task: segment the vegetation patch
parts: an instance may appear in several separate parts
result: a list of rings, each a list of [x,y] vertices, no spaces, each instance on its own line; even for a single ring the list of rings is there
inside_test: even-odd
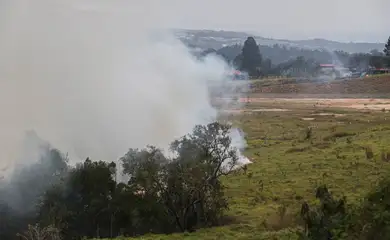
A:
[[[336,139],[343,138],[351,136],[355,136],[356,134],[357,133],[343,132],[336,132],[334,133],[333,133],[325,137],[324,136],[324,141],[335,141]]]
[[[24,235],[29,222],[34,228],[38,222],[40,230],[55,234],[51,227],[60,230],[62,238],[67,240],[70,236],[113,239],[182,239],[282,239],[321,239],[388,239],[387,199],[390,195],[388,185],[390,166],[388,144],[390,140],[390,123],[382,112],[367,114],[350,110],[348,124],[339,125],[330,117],[325,117],[315,123],[305,122],[300,119],[314,111],[309,107],[286,112],[231,116],[232,122],[244,130],[249,145],[245,153],[254,163],[227,174],[221,174],[209,189],[203,187],[202,180],[212,175],[208,164],[201,161],[179,161],[166,165],[156,149],[130,151],[123,160],[128,159],[126,169],[134,176],[124,183],[116,182],[112,172],[115,168],[110,163],[87,161],[70,171],[63,184],[59,174],[59,185],[46,193],[38,213],[39,218],[28,220],[17,218],[3,204],[1,209],[6,231],[1,232],[0,239],[11,239],[17,232]],[[39,188],[37,184],[33,189],[28,183],[35,181],[31,179],[19,185],[25,194]],[[199,157],[181,147],[184,156]],[[59,156],[52,152],[52,160]],[[201,205],[191,203],[206,201]]]

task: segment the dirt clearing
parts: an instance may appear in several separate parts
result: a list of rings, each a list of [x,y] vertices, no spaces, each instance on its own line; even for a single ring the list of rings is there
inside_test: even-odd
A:
[[[359,99],[339,98],[335,99],[319,98],[240,98],[239,101],[246,103],[254,103],[258,104],[265,103],[271,103],[285,105],[287,110],[289,104],[300,104],[305,105],[309,104],[319,108],[347,108],[361,110],[376,110],[380,111],[390,109],[390,99],[365,99],[361,98]]]

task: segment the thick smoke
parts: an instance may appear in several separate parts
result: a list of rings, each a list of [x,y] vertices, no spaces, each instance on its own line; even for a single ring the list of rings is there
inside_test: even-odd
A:
[[[0,157],[0,167],[14,166],[16,159],[23,159],[22,164],[28,164],[37,159],[20,157],[20,148],[26,130],[33,130],[42,138],[58,149],[69,154],[69,159],[79,161],[88,158],[113,161],[122,156],[130,148],[143,147],[149,144],[164,147],[175,138],[190,132],[194,125],[208,123],[216,119],[217,111],[210,105],[207,81],[222,82],[227,68],[223,61],[212,57],[206,59],[202,62],[195,60],[184,45],[167,33],[166,29],[174,18],[171,13],[165,15],[163,1],[110,1],[96,0],[92,1],[72,0],[1,0],[0,5],[0,102],[1,114]],[[242,135],[235,134],[237,146],[244,146]]]

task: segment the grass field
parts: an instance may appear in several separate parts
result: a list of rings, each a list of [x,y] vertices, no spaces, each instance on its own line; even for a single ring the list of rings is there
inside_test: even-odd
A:
[[[248,146],[245,154],[254,161],[248,166],[247,171],[241,170],[227,177],[223,180],[227,188],[225,193],[229,196],[230,209],[227,214],[231,222],[224,226],[207,229],[203,229],[193,233],[166,235],[154,235],[144,236],[136,239],[226,239],[297,239],[296,231],[301,226],[298,214],[302,202],[307,201],[315,205],[315,190],[317,186],[324,184],[337,196],[346,196],[348,204],[358,204],[362,197],[385,176],[390,173],[390,162],[384,161],[381,156],[381,152],[390,152],[390,113],[385,110],[381,111],[358,111],[353,109],[331,108],[324,109],[312,104],[300,104],[292,102],[288,105],[283,103],[284,108],[290,110],[279,112],[254,112],[232,116],[236,124],[243,128],[247,135]],[[271,101],[266,103],[249,103],[247,109],[254,109],[260,106],[264,108],[281,107],[280,104]],[[365,148],[375,153],[373,159],[367,159]]]

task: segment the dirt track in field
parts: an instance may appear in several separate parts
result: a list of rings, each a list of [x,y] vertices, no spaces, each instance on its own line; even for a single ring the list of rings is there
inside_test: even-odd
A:
[[[294,108],[304,108],[308,107],[323,108],[336,108],[366,111],[377,111],[390,110],[390,75],[379,76],[357,79],[341,80],[326,82],[301,82],[293,79],[289,79],[278,81],[258,81],[251,84],[249,92],[237,100],[241,102],[246,103],[245,112],[268,111],[285,111]]]
[[[353,99],[349,98],[337,98],[333,99],[325,98],[240,98],[239,101],[242,102],[257,103],[261,105],[261,103],[285,104],[287,109],[289,104],[293,103],[298,104],[309,104],[321,108],[321,107],[328,108],[330,107],[335,108],[348,108],[360,110],[375,110],[390,109],[390,99],[373,99],[357,98]]]
[[[340,109],[364,111],[390,111],[390,99],[358,98],[353,99],[349,98],[277,98],[252,98],[240,98],[237,100],[244,104],[249,104],[245,107],[243,106],[239,108],[227,110],[224,110],[224,112],[233,114],[237,114],[245,112],[247,113],[260,112],[284,112],[292,110],[298,108],[302,108],[331,109]]]

